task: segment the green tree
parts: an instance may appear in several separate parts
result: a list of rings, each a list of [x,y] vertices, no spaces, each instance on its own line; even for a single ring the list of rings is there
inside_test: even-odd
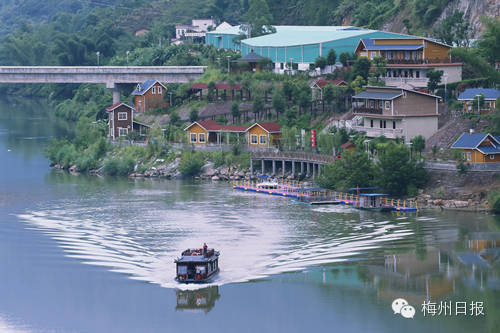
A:
[[[461,47],[465,47],[469,46],[470,37],[472,32],[470,24],[468,19],[464,17],[464,13],[456,9],[451,16],[444,18],[441,23],[436,30],[435,33],[438,39],[444,43],[448,45],[452,45]]]
[[[424,151],[425,147],[426,140],[425,139],[422,135],[418,135],[411,140],[413,150],[421,155],[422,151]]]
[[[498,97],[495,103],[495,108],[494,112],[489,115],[488,116],[491,122],[492,134],[495,135],[500,135],[500,97]]]
[[[239,106],[237,102],[233,102],[231,106],[231,113],[233,120],[233,124],[235,123],[235,119],[238,119],[238,123],[240,121],[241,113],[239,109]]]
[[[427,71],[426,75],[429,80],[427,86],[430,92],[433,93],[437,88],[441,80],[443,73],[443,71],[439,70],[434,70],[432,69]]]
[[[216,83],[214,81],[210,81],[208,84],[207,89],[208,87],[208,98],[211,102],[212,101],[216,98],[215,97]]]
[[[357,186],[369,186],[373,185],[374,179],[374,165],[367,153],[361,150],[356,150],[353,152],[347,151],[342,154],[341,158],[337,160],[332,164],[328,164],[322,172],[317,181],[320,186],[327,188],[345,191],[349,188]]]
[[[174,111],[170,115],[169,124],[173,126],[180,126],[182,121],[178,113]]]
[[[363,91],[363,87],[366,83],[362,76],[358,75],[353,82],[350,83],[350,87],[354,90],[355,94],[358,94],[362,92]]]
[[[256,122],[259,121],[260,115],[264,110],[265,104],[263,99],[262,96],[258,95],[256,96],[255,97],[252,106],[252,112],[254,113]]]
[[[380,81],[380,77],[384,77],[386,74],[387,69],[386,71],[387,60],[379,56],[378,56],[373,59],[374,61],[374,72],[373,74],[377,81]]]
[[[343,66],[347,66],[348,65],[348,61],[352,59],[352,57],[350,53],[348,52],[342,52],[339,57],[339,61],[341,62]]]
[[[190,117],[190,122],[192,123],[197,121],[198,119],[198,110],[196,108],[192,108],[190,112],[189,119]]]
[[[336,53],[334,49],[330,49],[327,56],[327,64],[330,65],[335,65],[337,57]]]
[[[273,18],[266,0],[248,0],[249,8],[247,12],[244,17],[251,25],[251,36],[254,37],[260,36],[267,33],[272,32],[273,29],[271,25]]]
[[[280,89],[276,89],[273,95],[272,100],[272,105],[276,113],[277,118],[279,118],[279,116],[285,112],[286,108],[286,103],[284,95],[282,90]]]
[[[366,81],[368,77],[370,68],[371,66],[371,62],[368,58],[364,57],[360,57],[354,62],[353,69],[353,73],[354,77],[360,76]]]
[[[478,43],[479,53],[491,64],[493,64],[500,61],[500,23],[497,18],[482,17],[482,21],[485,26],[485,31],[482,36]]]
[[[315,67],[317,68],[319,67],[322,71],[327,65],[327,59],[323,57],[317,57],[315,61]]]

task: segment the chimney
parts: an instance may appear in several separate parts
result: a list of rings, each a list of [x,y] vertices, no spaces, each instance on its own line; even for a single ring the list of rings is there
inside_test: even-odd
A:
[[[470,128],[469,133],[470,135],[474,134],[474,129],[472,128]]]

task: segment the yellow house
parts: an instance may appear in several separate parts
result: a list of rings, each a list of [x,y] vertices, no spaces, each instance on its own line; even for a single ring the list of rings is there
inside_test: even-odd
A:
[[[201,121],[194,122],[184,129],[187,133],[187,143],[196,145],[217,144],[221,144],[226,142],[222,133],[245,133],[247,126],[240,126],[224,125],[220,124],[215,121],[211,120]]]
[[[463,133],[460,137],[451,147],[453,149],[458,149],[462,150],[465,161],[469,163],[496,163],[500,162],[500,136],[495,137],[487,133],[473,133],[471,130],[471,133]]]
[[[278,141],[281,137],[281,125],[274,122],[259,122],[261,123],[256,123],[251,126],[246,130],[247,134],[247,140],[249,147],[254,147],[263,148],[270,147],[277,144]]]

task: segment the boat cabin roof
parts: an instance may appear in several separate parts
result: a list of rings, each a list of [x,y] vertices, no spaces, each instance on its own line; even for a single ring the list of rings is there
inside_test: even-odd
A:
[[[360,193],[359,196],[374,197],[381,197],[388,196],[388,194],[378,193]]]
[[[203,249],[188,249],[182,252],[181,257],[176,260],[177,263],[187,262],[185,263],[194,262],[208,262],[218,257],[219,253],[220,252],[216,251],[212,248],[209,249],[208,248],[206,254],[203,253]]]

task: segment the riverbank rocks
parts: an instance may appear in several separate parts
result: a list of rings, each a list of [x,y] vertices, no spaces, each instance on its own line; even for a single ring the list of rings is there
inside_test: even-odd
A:
[[[218,181],[221,179],[217,176],[214,176],[210,178],[212,179],[210,180],[214,181]]]
[[[210,178],[216,175],[217,174],[217,170],[214,169],[214,163],[212,162],[207,162],[202,168],[201,178]]]

